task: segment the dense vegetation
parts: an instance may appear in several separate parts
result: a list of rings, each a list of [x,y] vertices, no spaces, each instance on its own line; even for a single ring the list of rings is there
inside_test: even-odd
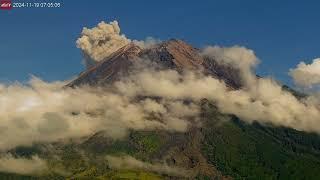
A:
[[[40,176],[31,176],[6,173],[0,173],[0,179],[73,179],[163,179],[169,177],[164,175],[140,170],[114,170],[110,168],[105,160],[105,155],[129,155],[146,162],[150,162],[161,159],[166,154],[168,149],[179,146],[188,141],[192,141],[190,137],[197,141],[201,142],[199,148],[195,147],[200,154],[202,153],[209,163],[216,167],[223,175],[237,179],[320,179],[320,137],[316,134],[300,132],[295,130],[281,127],[263,126],[257,123],[251,124],[247,124],[233,116],[221,114],[217,111],[213,105],[206,103],[203,107],[203,112],[202,116],[204,124],[202,128],[195,130],[201,134],[201,138],[195,136],[194,132],[182,133],[172,133],[164,131],[131,131],[127,139],[117,140],[106,139],[103,135],[98,134],[80,143],[75,142],[51,144],[50,146],[38,144],[31,147],[19,147],[10,153],[18,156],[29,157],[35,154],[48,160],[49,170],[44,174]],[[211,179],[210,177],[199,173],[195,178],[200,180]],[[176,149],[178,153],[186,147]]]
[[[149,172],[138,170],[114,170],[109,168],[105,156],[108,155],[122,155],[127,154],[144,161],[149,161],[151,155],[158,152],[164,140],[160,138],[160,136],[151,131],[132,131],[127,139],[119,140],[110,140],[106,142],[104,137],[98,135],[95,137],[88,140],[81,144],[71,142],[66,144],[53,144],[49,150],[47,145],[35,145],[31,147],[19,147],[10,152],[14,155],[21,157],[30,157],[36,154],[48,160],[49,171],[43,174],[31,176],[14,174],[12,173],[0,173],[0,179],[11,180],[30,179],[89,179],[122,179],[153,180],[163,179],[163,176]],[[56,158],[57,155],[60,158]]]
[[[209,162],[215,165],[220,171],[237,179],[304,179],[308,180],[313,179],[320,179],[320,139],[318,135],[314,134],[299,132],[288,128],[262,126],[256,123],[251,125],[245,123],[234,117],[223,123],[217,123],[224,119],[230,118],[215,111],[213,107],[210,110],[206,116],[210,118],[206,121],[207,125],[203,131],[205,136],[203,144],[203,151]]]

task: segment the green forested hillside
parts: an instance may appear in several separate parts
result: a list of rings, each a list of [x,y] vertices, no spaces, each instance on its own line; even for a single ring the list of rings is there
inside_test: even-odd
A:
[[[165,162],[171,166],[179,166],[188,169],[192,169],[195,173],[191,179],[213,179],[213,175],[217,179],[229,178],[240,179],[320,179],[320,135],[301,132],[292,129],[256,124],[247,124],[233,116],[219,113],[211,103],[204,103],[202,116],[203,124],[201,128],[197,128],[185,133],[176,133],[164,131],[132,131],[126,139],[112,140],[98,134],[81,142],[59,143],[48,145],[37,144],[32,147],[20,147],[10,152],[14,155],[28,157],[35,154],[48,160],[49,170],[42,175],[30,176],[5,173],[0,173],[0,179],[124,179],[183,179],[182,177],[178,177],[135,169],[129,170],[115,170],[110,168],[105,159],[105,155],[129,155],[145,162]]]
[[[202,150],[209,162],[215,165],[220,171],[237,179],[320,179],[320,140],[319,135],[301,132],[296,131],[292,129],[263,126],[256,124],[247,124],[234,117],[222,124],[217,122],[219,118],[227,118],[211,108],[206,115],[209,118],[203,132],[205,137]]]

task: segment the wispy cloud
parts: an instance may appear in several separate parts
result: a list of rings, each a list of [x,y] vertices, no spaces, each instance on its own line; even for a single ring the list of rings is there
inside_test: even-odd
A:
[[[192,175],[192,171],[183,169],[183,168],[169,166],[163,163],[150,163],[141,161],[134,158],[130,156],[124,155],[126,156],[106,156],[106,158],[110,167],[114,169],[125,169],[138,170],[142,170],[154,172],[161,174],[171,175],[172,176],[185,177],[189,177]]]
[[[41,159],[37,156],[33,156],[30,158],[21,158],[23,157],[16,158],[9,154],[7,154],[0,157],[0,170],[1,172],[14,173],[26,175],[29,175],[40,174],[47,170],[47,162]]]

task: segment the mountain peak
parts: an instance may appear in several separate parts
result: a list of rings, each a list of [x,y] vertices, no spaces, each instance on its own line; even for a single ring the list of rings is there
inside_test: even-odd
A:
[[[207,74],[219,79],[221,79],[226,82],[226,84],[233,88],[237,88],[240,87],[240,80],[237,71],[227,66],[220,65],[213,59],[207,59],[201,56],[198,49],[195,48],[181,40],[175,39],[171,39],[158,44],[157,44],[148,48],[142,49],[137,45],[133,43],[130,43],[116,51],[91,68],[80,74],[80,76],[69,84],[67,85],[72,87],[82,85],[84,84],[95,85],[110,83],[120,78],[120,75],[125,75],[129,73],[130,67],[136,59],[141,58],[155,62],[166,68],[171,69],[183,70],[184,69],[195,69],[202,70]]]
[[[202,58],[199,54],[198,50],[192,47],[192,46],[181,40],[175,39],[171,39],[169,40],[161,43],[149,49],[144,50],[142,53],[143,54],[152,60],[164,65],[170,68],[175,68],[182,69],[186,68],[190,69],[194,69],[199,68],[203,62]]]
[[[115,80],[116,79],[120,78],[116,75],[123,71],[127,70],[127,67],[131,66],[133,60],[138,57],[138,56],[142,49],[138,46],[133,43],[129,43],[123,47],[113,53],[89,69],[81,73],[78,78],[77,78],[67,85],[68,86],[72,87],[87,84],[92,85],[96,85],[110,82]]]

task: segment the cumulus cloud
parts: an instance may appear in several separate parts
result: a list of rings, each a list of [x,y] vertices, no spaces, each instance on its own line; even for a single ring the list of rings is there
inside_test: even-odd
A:
[[[320,58],[317,58],[316,60],[315,58],[311,64],[307,64],[304,62],[300,62],[295,69],[290,69],[289,74],[293,79],[296,84],[303,87],[311,88],[315,85],[319,85],[320,83]]]
[[[7,154],[0,157],[0,171],[3,172],[20,174],[27,175],[31,175],[38,174],[42,173],[47,170],[47,165],[46,161],[43,160],[37,156],[33,156],[30,158],[16,158],[9,154]]]
[[[154,172],[173,176],[184,177],[190,177],[192,173],[193,172],[178,167],[174,167],[166,165],[167,164],[155,163],[153,164],[141,161],[134,158],[130,156],[124,155],[126,156],[106,156],[106,158],[110,167],[114,169],[123,169],[138,170],[142,170]]]
[[[137,99],[137,97],[119,93],[118,90],[111,87],[107,88],[94,88],[90,87],[68,88],[64,87],[65,82],[58,82],[48,83],[44,82],[39,79],[33,78],[28,85],[15,84],[9,85],[0,85],[0,140],[0,150],[5,150],[22,145],[31,145],[38,142],[54,142],[62,139],[71,138],[77,138],[90,135],[100,131],[105,131],[106,135],[112,138],[122,138],[126,136],[128,129],[163,129],[171,131],[186,131],[188,127],[189,123],[187,119],[198,114],[199,108],[195,105],[191,103],[187,104],[180,100],[156,100],[151,98]]]

